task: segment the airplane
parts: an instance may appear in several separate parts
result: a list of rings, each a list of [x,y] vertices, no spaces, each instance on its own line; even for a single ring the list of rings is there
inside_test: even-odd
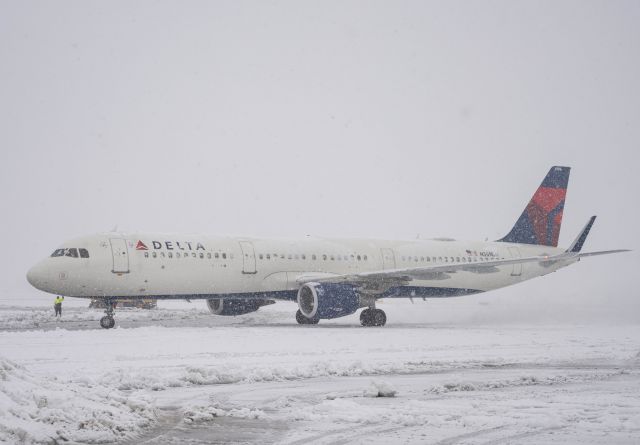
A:
[[[550,273],[577,262],[586,257],[628,251],[623,249],[583,253],[581,249],[597,217],[593,216],[567,249],[557,247],[570,171],[570,167],[554,166],[550,170],[509,233],[494,242],[458,241],[448,238],[400,240],[302,238],[298,239],[267,239],[243,237],[212,237],[197,235],[109,232],[82,237],[64,243],[26,273],[28,282],[39,290],[62,296],[105,300],[106,314],[100,320],[100,326],[107,329],[115,327],[114,309],[119,299],[205,299],[212,314],[227,316],[246,314],[279,300],[297,301],[296,322],[303,325],[316,324],[322,319],[331,319],[354,314],[361,308],[360,321],[362,326],[385,326],[387,317],[384,311],[375,306],[380,298],[435,298],[471,295],[515,284]]]

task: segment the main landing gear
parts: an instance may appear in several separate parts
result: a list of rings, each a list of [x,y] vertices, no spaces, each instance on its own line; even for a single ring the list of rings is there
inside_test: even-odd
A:
[[[363,310],[360,315],[360,319],[361,325],[366,327],[373,326],[384,326],[386,323],[386,315],[384,311],[376,308],[372,307]]]
[[[105,312],[107,314],[100,319],[100,324],[102,328],[109,329],[115,327],[115,321],[113,316],[116,303],[111,300],[105,300],[106,309]]]
[[[305,316],[304,315],[299,308],[296,313],[296,319],[297,323],[302,325],[307,324],[317,324],[319,323],[319,319],[315,318],[309,318]]]

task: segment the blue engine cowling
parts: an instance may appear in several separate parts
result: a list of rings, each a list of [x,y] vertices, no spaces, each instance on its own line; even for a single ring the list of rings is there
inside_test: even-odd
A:
[[[305,317],[312,319],[327,319],[336,318],[349,315],[354,313],[361,307],[359,295],[356,286],[349,284],[321,283],[307,283],[300,288],[298,292],[297,299],[300,310]]]
[[[272,300],[254,299],[207,299],[207,305],[210,311],[215,315],[230,316],[242,315],[256,311],[262,306],[276,303]]]

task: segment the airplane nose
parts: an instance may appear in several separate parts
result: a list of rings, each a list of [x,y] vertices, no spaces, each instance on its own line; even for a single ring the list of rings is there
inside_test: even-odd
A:
[[[28,282],[34,287],[41,290],[44,285],[46,276],[42,266],[40,265],[36,265],[31,268],[27,273],[26,277]]]

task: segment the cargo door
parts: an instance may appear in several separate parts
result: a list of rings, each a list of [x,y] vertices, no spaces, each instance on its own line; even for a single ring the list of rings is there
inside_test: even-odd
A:
[[[242,251],[243,265],[243,269],[242,273],[247,274],[257,274],[256,266],[256,262],[255,253],[254,247],[252,243],[247,241],[240,241],[239,243]]]
[[[128,250],[125,239],[109,239],[110,243],[112,252],[113,264],[112,272],[120,274],[123,273],[129,273],[129,263]]]
[[[522,263],[518,264],[513,264],[512,267],[511,276],[521,276],[523,267]],[[518,248],[516,247],[509,247],[508,249],[512,259],[522,258],[521,257],[520,252]]]

